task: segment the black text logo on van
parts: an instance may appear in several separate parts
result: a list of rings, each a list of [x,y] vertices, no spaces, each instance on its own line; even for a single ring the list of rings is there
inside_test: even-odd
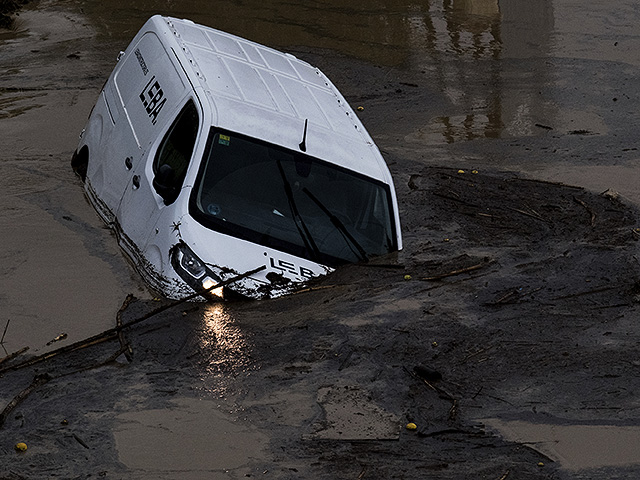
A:
[[[310,279],[314,277],[313,271],[304,267],[300,266],[299,267],[292,263],[280,259],[276,261],[273,257],[269,257],[270,263],[270,267],[273,269],[280,270],[283,274],[286,272],[303,277]]]
[[[164,96],[163,91],[154,75],[140,94],[140,98],[145,109],[149,117],[152,121],[152,124],[155,125],[157,121],[157,117],[160,111],[166,102],[166,98]]]

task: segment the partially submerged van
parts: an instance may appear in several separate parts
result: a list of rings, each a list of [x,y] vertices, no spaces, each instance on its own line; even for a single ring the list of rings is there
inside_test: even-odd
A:
[[[314,277],[331,272],[336,266],[399,250],[402,246],[397,203],[391,175],[377,147],[349,105],[329,80],[319,70],[293,56],[186,20],[155,16],[148,20],[119,59],[90,115],[72,160],[72,166],[83,180],[88,197],[105,222],[115,230],[120,245],[152,288],[171,298],[182,298],[240,276],[229,288],[247,297],[260,298],[278,296]]]

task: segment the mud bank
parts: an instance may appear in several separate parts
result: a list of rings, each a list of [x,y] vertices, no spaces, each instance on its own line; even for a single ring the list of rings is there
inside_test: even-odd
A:
[[[28,368],[2,373],[3,391],[7,399],[29,384],[34,373],[55,377],[35,391],[8,417],[3,429],[3,478],[36,478],[44,472],[66,478],[82,475],[133,478],[435,478],[622,478],[636,468],[595,459],[588,470],[563,470],[563,458],[524,440],[508,442],[497,433],[495,419],[550,425],[635,425],[637,372],[635,318],[640,290],[637,281],[637,212],[611,195],[596,195],[580,188],[519,178],[513,175],[428,167],[399,181],[408,247],[396,257],[347,267],[312,285],[310,290],[276,300],[244,303],[194,304],[161,314],[126,334],[135,355],[130,364],[121,355],[117,361],[82,372],[118,350],[117,340]],[[123,322],[133,319],[158,305],[138,300],[123,313]],[[23,454],[12,454],[13,441],[24,441],[33,446]],[[404,428],[409,421],[417,425],[415,432]],[[429,378],[417,365],[436,373]]]

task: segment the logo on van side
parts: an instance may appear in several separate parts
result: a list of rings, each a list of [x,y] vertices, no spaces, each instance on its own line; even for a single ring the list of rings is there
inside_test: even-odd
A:
[[[154,75],[140,94],[139,96],[146,111],[149,117],[152,121],[152,124],[155,125],[157,121],[157,117],[160,111],[166,102],[163,91]]]
[[[146,76],[148,72],[148,69],[145,61],[139,49],[136,49],[134,52],[137,59],[139,63],[143,73]]]

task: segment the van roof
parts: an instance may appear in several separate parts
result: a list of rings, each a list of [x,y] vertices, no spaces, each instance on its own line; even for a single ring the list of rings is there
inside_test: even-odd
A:
[[[193,84],[200,84],[213,110],[212,124],[217,127],[244,134],[297,150],[303,138],[305,122],[309,121],[306,136],[306,153],[390,184],[391,179],[381,154],[355,113],[329,79],[318,69],[290,54],[280,52],[248,40],[185,20],[155,16],[150,21],[160,31],[171,30],[178,48],[173,49],[186,71],[190,70]]]

